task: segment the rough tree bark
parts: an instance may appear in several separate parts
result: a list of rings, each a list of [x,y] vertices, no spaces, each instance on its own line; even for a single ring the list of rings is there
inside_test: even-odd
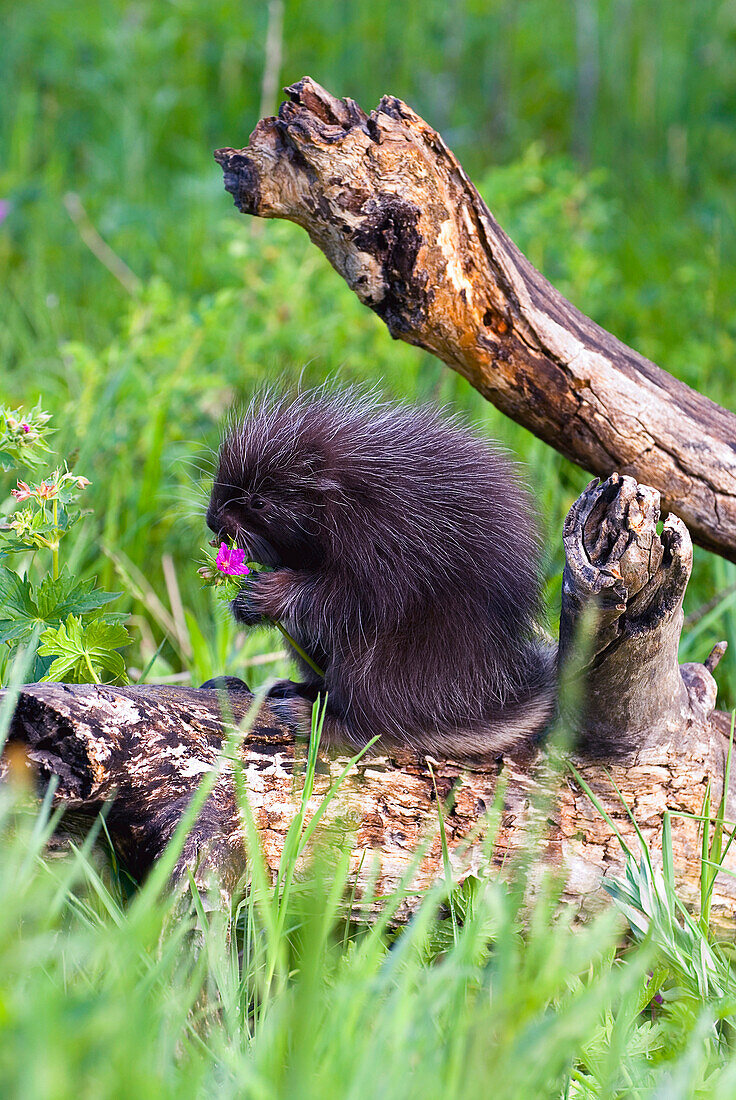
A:
[[[658,494],[616,474],[601,486],[594,482],[571,510],[564,533],[567,561],[563,597],[562,640],[567,652],[584,609],[593,600],[601,609],[579,677],[585,694],[581,745],[572,762],[636,851],[634,830],[616,786],[632,810],[655,855],[661,846],[663,811],[673,811],[673,847],[681,895],[693,904],[699,895],[698,823],[679,814],[699,814],[709,780],[715,804],[720,796],[729,729],[727,718],[714,712],[716,686],[710,670],[701,665],[678,666],[676,644],[682,622],[682,602],[693,555],[686,527],[671,516],[658,536]],[[230,693],[223,718],[223,698],[213,691],[150,686],[122,688],[44,684],[22,688],[12,725],[5,770],[23,753],[44,784],[52,774],[60,777],[56,797],[74,810],[95,813],[114,795],[108,819],[109,832],[134,875],[142,876],[161,853],[204,774],[214,768],[230,732],[247,715],[253,697],[247,692]],[[443,872],[434,784],[443,800],[455,789],[446,823],[451,859],[458,876],[487,870],[482,827],[502,780],[505,789],[492,862],[499,866],[524,846],[538,793],[551,782],[543,748],[527,745],[514,754],[480,764],[423,757],[407,752],[373,752],[353,767],[327,817],[353,836],[352,867],[364,885],[376,873],[379,896],[396,887],[424,836],[431,838],[412,885],[418,893]],[[622,870],[623,854],[614,832],[567,770],[554,779],[542,830],[542,848],[566,874],[565,897],[583,913],[601,903],[600,877]],[[268,867],[275,872],[297,803],[293,788],[305,750],[265,703],[238,751]],[[200,885],[215,871],[226,899],[247,867],[230,761],[224,757],[213,788],[190,835],[175,874],[189,867]],[[714,890],[713,915],[725,925],[734,924],[734,879],[721,875]],[[322,757],[312,811],[348,760],[335,754]],[[411,913],[419,894],[405,902],[398,919]],[[732,783],[727,805],[731,813],[736,805],[736,784]]]
[[[696,542],[736,561],[736,416],[678,381],[598,326],[559,294],[528,261],[495,221],[479,194],[439,135],[399,99],[386,95],[368,116],[350,99],[336,99],[308,77],[291,87],[277,117],[259,121],[246,149],[220,149],[214,155],[224,170],[225,186],[243,213],[290,220],[302,226],[362,301],[382,317],[393,336],[428,349],[465,377],[501,410],[592,473],[605,477],[616,470],[660,490],[664,507],[686,522]]]

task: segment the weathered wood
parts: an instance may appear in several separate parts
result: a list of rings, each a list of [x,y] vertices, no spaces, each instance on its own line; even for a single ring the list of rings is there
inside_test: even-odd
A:
[[[700,664],[678,665],[678,649],[683,622],[682,605],[692,566],[692,544],[685,524],[671,513],[665,520],[661,534],[656,533],[660,517],[659,492],[615,473],[604,483],[593,482],[570,509],[563,531],[566,564],[563,576],[559,660],[571,658],[576,636],[587,609],[596,609],[595,630],[589,642],[581,638],[584,685],[575,702],[580,711],[575,721],[581,732],[580,748],[603,760],[670,739],[691,725],[706,722],[715,705],[717,689],[711,668]]]
[[[567,301],[534,268],[497,224],[463,169],[435,131],[400,100],[386,95],[368,116],[351,99],[338,100],[307,77],[291,87],[277,117],[260,121],[244,150],[222,149],[214,154],[224,170],[226,187],[243,213],[287,219],[302,225],[356,294],[384,320],[393,336],[428,349],[462,374],[504,412],[593,474],[625,473],[660,490],[664,509],[679,515],[697,543],[736,561],[736,416],[697,393],[606,332]]]
[[[121,688],[45,684],[23,687],[13,725],[10,759],[17,769],[20,745],[43,784],[52,773],[60,778],[55,800],[93,815],[114,795],[107,826],[118,851],[135,876],[142,877],[161,853],[206,771],[216,766],[231,723],[223,721],[217,692],[153,686]],[[443,799],[456,789],[446,824],[451,861],[457,877],[494,872],[525,847],[540,777],[547,775],[543,754],[538,752],[490,761],[486,768],[402,753],[374,755],[359,762],[346,779],[326,819],[352,837],[351,866],[361,888],[375,876],[378,898],[396,886],[426,836],[430,842],[413,881],[414,895],[401,907],[396,919],[406,919],[414,909],[421,891],[443,874],[434,783]],[[698,823],[677,814],[699,814],[709,778],[717,798],[728,741],[727,723],[717,716],[709,722],[694,723],[607,766],[583,756],[573,757],[576,766],[634,851],[638,850],[633,826],[614,788],[619,787],[657,858],[665,808],[672,812],[675,865],[681,897],[696,906],[699,888]],[[603,904],[601,876],[622,871],[622,850],[612,830],[569,773],[561,773],[542,829],[541,856],[566,874],[564,897],[582,916]],[[295,814],[305,750],[266,708],[240,749],[246,787],[268,866],[275,876],[287,830]],[[189,867],[200,887],[217,878],[225,902],[246,871],[244,833],[238,812],[230,762],[226,760],[174,872],[177,879]],[[736,925],[734,880],[721,874],[714,890],[713,915],[724,926]],[[309,812],[313,812],[348,758],[322,755]],[[506,786],[490,868],[483,848],[485,811],[493,807],[499,781]],[[238,722],[248,710],[251,695],[232,696],[232,718]]]

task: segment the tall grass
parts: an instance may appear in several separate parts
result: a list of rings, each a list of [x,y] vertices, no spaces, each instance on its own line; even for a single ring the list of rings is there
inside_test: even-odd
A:
[[[207,1096],[270,1097],[460,1097],[479,1090],[503,1097],[729,1096],[735,1081],[736,978],[730,953],[680,910],[666,858],[664,878],[654,871],[646,849],[629,857],[625,879],[609,887],[636,934],[624,947],[621,919],[612,908],[578,929],[560,899],[561,882],[526,855],[504,869],[457,885],[443,878],[426,894],[408,926],[396,930],[391,919],[411,887],[410,876],[382,905],[377,919],[364,924],[350,886],[347,845],[336,846],[317,828],[332,789],[312,819],[306,812],[316,764],[316,737],[295,793],[295,814],[275,884],[266,873],[242,782],[235,785],[247,836],[249,889],[235,898],[229,914],[210,906],[189,880],[176,895],[165,889],[165,870],[175,864],[185,833],[177,832],[157,872],[130,902],[89,840],[65,856],[49,857],[44,846],[56,821],[48,797],[40,811],[19,782],[0,790],[0,1074],[4,1096],[21,1098]]]

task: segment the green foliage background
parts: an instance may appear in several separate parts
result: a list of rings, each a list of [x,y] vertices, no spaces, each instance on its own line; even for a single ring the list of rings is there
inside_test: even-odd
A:
[[[153,674],[212,669],[234,641],[199,589],[192,565],[203,531],[201,508],[197,448],[216,444],[218,420],[230,403],[265,378],[370,380],[395,395],[455,402],[527,463],[547,530],[551,617],[556,615],[562,517],[587,478],[483,402],[464,382],[422,352],[391,341],[380,322],[359,305],[300,230],[280,223],[255,224],[235,213],[210,153],[221,144],[243,145],[260,114],[268,4],[252,2],[98,3],[46,0],[6,8],[0,51],[0,196],[12,204],[0,230],[4,310],[0,327],[1,397],[16,404],[42,397],[62,430],[56,442],[94,482],[85,501],[96,509],[78,549],[77,567],[116,589],[122,577],[101,547],[112,547],[139,568],[166,605],[161,555],[171,553],[184,605],[201,635],[193,668],[192,646],[171,637]],[[285,0],[281,84],[309,73],[337,94],[350,94],[369,109],[385,91],[402,96],[440,130],[473,175],[504,227],[551,280],[597,321],[715,400],[731,405],[735,340],[736,239],[731,181],[736,170],[736,9],[729,3],[704,0],[693,6],[629,0],[464,0],[450,4]],[[699,657],[732,627],[734,568],[700,553],[687,607],[692,614],[722,592],[726,598],[685,638],[683,659]],[[79,196],[94,227],[140,280],[140,289],[129,294],[87,248],[63,201],[69,191]],[[163,636],[150,605],[130,595],[127,603],[143,620],[141,666]],[[736,699],[735,665],[729,656],[721,667],[722,690],[728,703]]]
[[[545,524],[550,620],[558,614],[562,519],[588,477],[488,406],[463,380],[420,351],[392,341],[378,319],[360,305],[300,230],[280,223],[256,224],[235,213],[211,154],[218,145],[243,146],[260,113],[269,4],[254,0],[4,1],[0,39],[0,198],[11,205],[0,225],[0,401],[30,406],[41,396],[59,430],[54,443],[92,483],[83,501],[91,510],[67,563],[74,574],[126,593],[113,608],[132,613],[128,664],[143,670],[163,643],[148,679],[242,673],[253,684],[286,668],[278,659],[245,664],[280,647],[270,635],[239,636],[195,576],[209,462],[223,412],[265,379],[368,381],[398,396],[452,402],[524,461]],[[696,970],[707,949],[662,949],[671,918],[654,920],[654,944],[619,968],[614,931],[606,926],[576,941],[543,905],[530,932],[522,894],[494,887],[459,934],[428,909],[401,953],[374,934],[365,950],[313,920],[330,890],[317,876],[277,949],[286,953],[284,987],[262,996],[259,959],[241,968],[219,927],[193,976],[178,964],[165,907],[148,895],[132,916],[83,860],[63,874],[40,858],[41,821],[3,803],[0,875],[0,1059],[11,1096],[324,1095],[409,1095],[401,1074],[410,1048],[424,1095],[464,1095],[478,1081],[506,1096],[733,1095],[733,976],[712,992]],[[665,4],[664,0],[393,0],[285,0],[281,85],[308,74],[370,109],[385,91],[399,95],[438,128],[475,179],[501,223],[544,274],[596,321],[720,404],[734,408],[736,233],[733,181],[736,170],[736,6],[728,0]],[[699,551],[688,600],[681,659],[702,659],[720,637],[733,643],[718,672],[722,704],[736,704],[736,568]],[[69,211],[78,195],[92,225],[136,276],[128,290],[93,256]],[[221,1000],[219,1019],[194,1024],[201,985]],[[661,982],[667,988],[664,1008],[639,1013]],[[10,509],[9,484],[1,483],[0,512]]]

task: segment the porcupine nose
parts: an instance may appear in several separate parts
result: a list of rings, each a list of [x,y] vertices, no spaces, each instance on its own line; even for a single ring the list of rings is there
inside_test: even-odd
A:
[[[215,534],[216,538],[213,543],[217,544],[222,541],[237,536],[237,525],[234,521],[230,521],[227,511],[222,508],[217,509],[211,506],[206,513],[206,522],[211,531]]]

